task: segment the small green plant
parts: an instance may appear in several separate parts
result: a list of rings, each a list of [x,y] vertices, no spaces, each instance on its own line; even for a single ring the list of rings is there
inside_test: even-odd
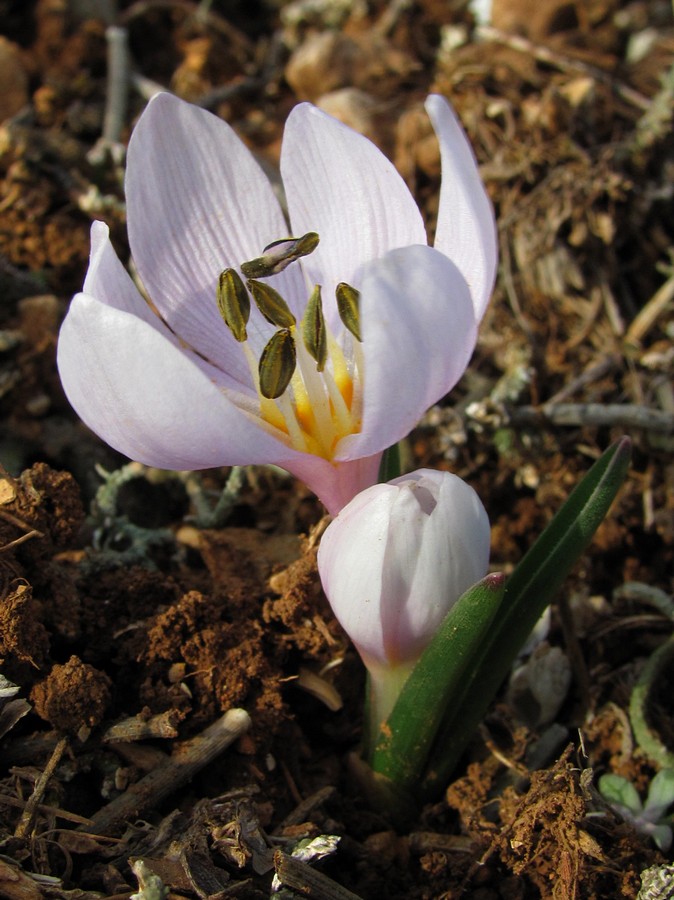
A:
[[[672,825],[674,821],[674,814],[667,812],[674,803],[674,769],[661,769],[651,781],[645,803],[641,798],[633,784],[625,778],[617,774],[609,773],[602,775],[598,783],[599,790],[604,799],[612,806],[641,833],[651,837],[660,850],[667,852],[672,844]]]

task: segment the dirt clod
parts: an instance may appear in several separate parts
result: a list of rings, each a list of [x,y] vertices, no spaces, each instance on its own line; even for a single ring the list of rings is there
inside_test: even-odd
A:
[[[101,722],[110,704],[112,683],[109,677],[100,671],[72,656],[66,664],[54,666],[47,678],[35,685],[31,693],[31,698],[37,713],[59,731],[73,735],[80,733],[83,728],[93,728]]]
[[[22,662],[26,662],[38,670],[42,667],[48,656],[50,642],[48,633],[36,614],[37,610],[30,585],[20,583],[0,601],[0,653],[4,666],[12,659]]]

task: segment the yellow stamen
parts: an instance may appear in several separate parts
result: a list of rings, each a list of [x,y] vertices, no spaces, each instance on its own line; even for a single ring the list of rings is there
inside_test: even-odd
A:
[[[278,329],[266,343],[259,362],[251,349],[246,329],[250,306],[243,283],[234,269],[227,269],[221,275],[217,292],[218,305],[224,321],[244,351],[258,399],[260,418],[296,450],[332,459],[341,438],[358,432],[361,426],[363,364],[357,291],[348,285],[341,285],[338,300],[340,318],[346,329],[344,333],[350,360],[330,331],[322,313],[320,287],[315,285],[301,324],[296,325],[295,318],[284,299],[269,285],[252,279],[275,274],[302,255],[312,252],[318,242],[318,235],[310,233],[299,239],[291,238],[268,245],[263,256],[246,264],[245,274],[249,277],[248,287],[262,316]]]
[[[306,453],[307,447],[306,441],[295,414],[295,410],[288,394],[287,393],[277,398],[279,409],[285,421],[288,431],[288,435],[294,448]]]
[[[319,373],[316,369],[316,363],[309,354],[302,341],[297,341],[297,361],[315,424],[313,435],[322,447],[322,455],[329,459],[333,446],[335,433],[335,425],[331,413],[329,398],[325,390],[325,381],[324,377],[327,373]],[[308,419],[308,410],[304,410],[304,419]]]
[[[290,330],[295,339],[297,366],[286,392],[274,401],[267,401],[260,406],[261,415],[270,424],[286,433],[293,448],[331,459],[341,438],[359,431],[362,402],[360,398],[360,384],[357,365],[351,372],[342,350],[333,336],[328,331],[326,364],[322,372],[317,371],[316,364],[303,342],[296,333],[296,328]],[[284,428],[279,421],[279,416],[283,416]]]

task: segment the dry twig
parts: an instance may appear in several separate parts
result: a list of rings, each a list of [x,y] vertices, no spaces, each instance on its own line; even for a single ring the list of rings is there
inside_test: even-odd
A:
[[[309,865],[278,850],[274,854],[274,863],[277,877],[282,885],[296,891],[302,896],[324,900],[361,900],[358,896],[340,885],[332,879],[314,869]]]
[[[649,110],[652,101],[647,97],[612,77],[602,70],[583,62],[562,55],[545,46],[536,44],[521,36],[503,32],[490,26],[481,26],[476,29],[477,36],[487,41],[494,41],[531,56],[535,59],[562,71],[575,72],[591,78],[608,86],[621,98],[642,111]]]
[[[510,411],[509,418],[513,425],[539,425],[543,422],[559,425],[577,427],[583,426],[636,428],[655,433],[667,435],[674,433],[674,417],[671,413],[633,404],[605,404],[590,403],[586,404],[546,404],[541,407],[525,406]]]
[[[15,838],[25,839],[30,835],[43,797],[48,784],[67,746],[68,741],[66,737],[62,737],[58,742],[48,762],[36,783],[32,794],[26,804],[23,812],[15,830]]]
[[[106,835],[116,830],[145,811],[152,808],[185,784],[198,772],[215,759],[250,727],[250,718],[244,709],[232,709],[194,738],[181,744],[166,762],[131,786],[122,794],[92,816],[92,827],[79,829],[99,835]]]
[[[671,303],[674,298],[674,275],[672,275],[656,292],[635,317],[628,329],[624,339],[627,344],[638,346],[643,338],[653,326]]]

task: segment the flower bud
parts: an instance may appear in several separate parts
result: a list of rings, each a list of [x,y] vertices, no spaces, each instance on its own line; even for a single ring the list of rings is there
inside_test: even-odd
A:
[[[487,514],[475,491],[458,477],[445,472],[423,469],[385,484],[378,484],[363,491],[342,509],[323,535],[318,554],[318,565],[323,587],[336,616],[358,650],[372,676],[396,670],[400,687],[455,601],[488,571],[490,532]]]

